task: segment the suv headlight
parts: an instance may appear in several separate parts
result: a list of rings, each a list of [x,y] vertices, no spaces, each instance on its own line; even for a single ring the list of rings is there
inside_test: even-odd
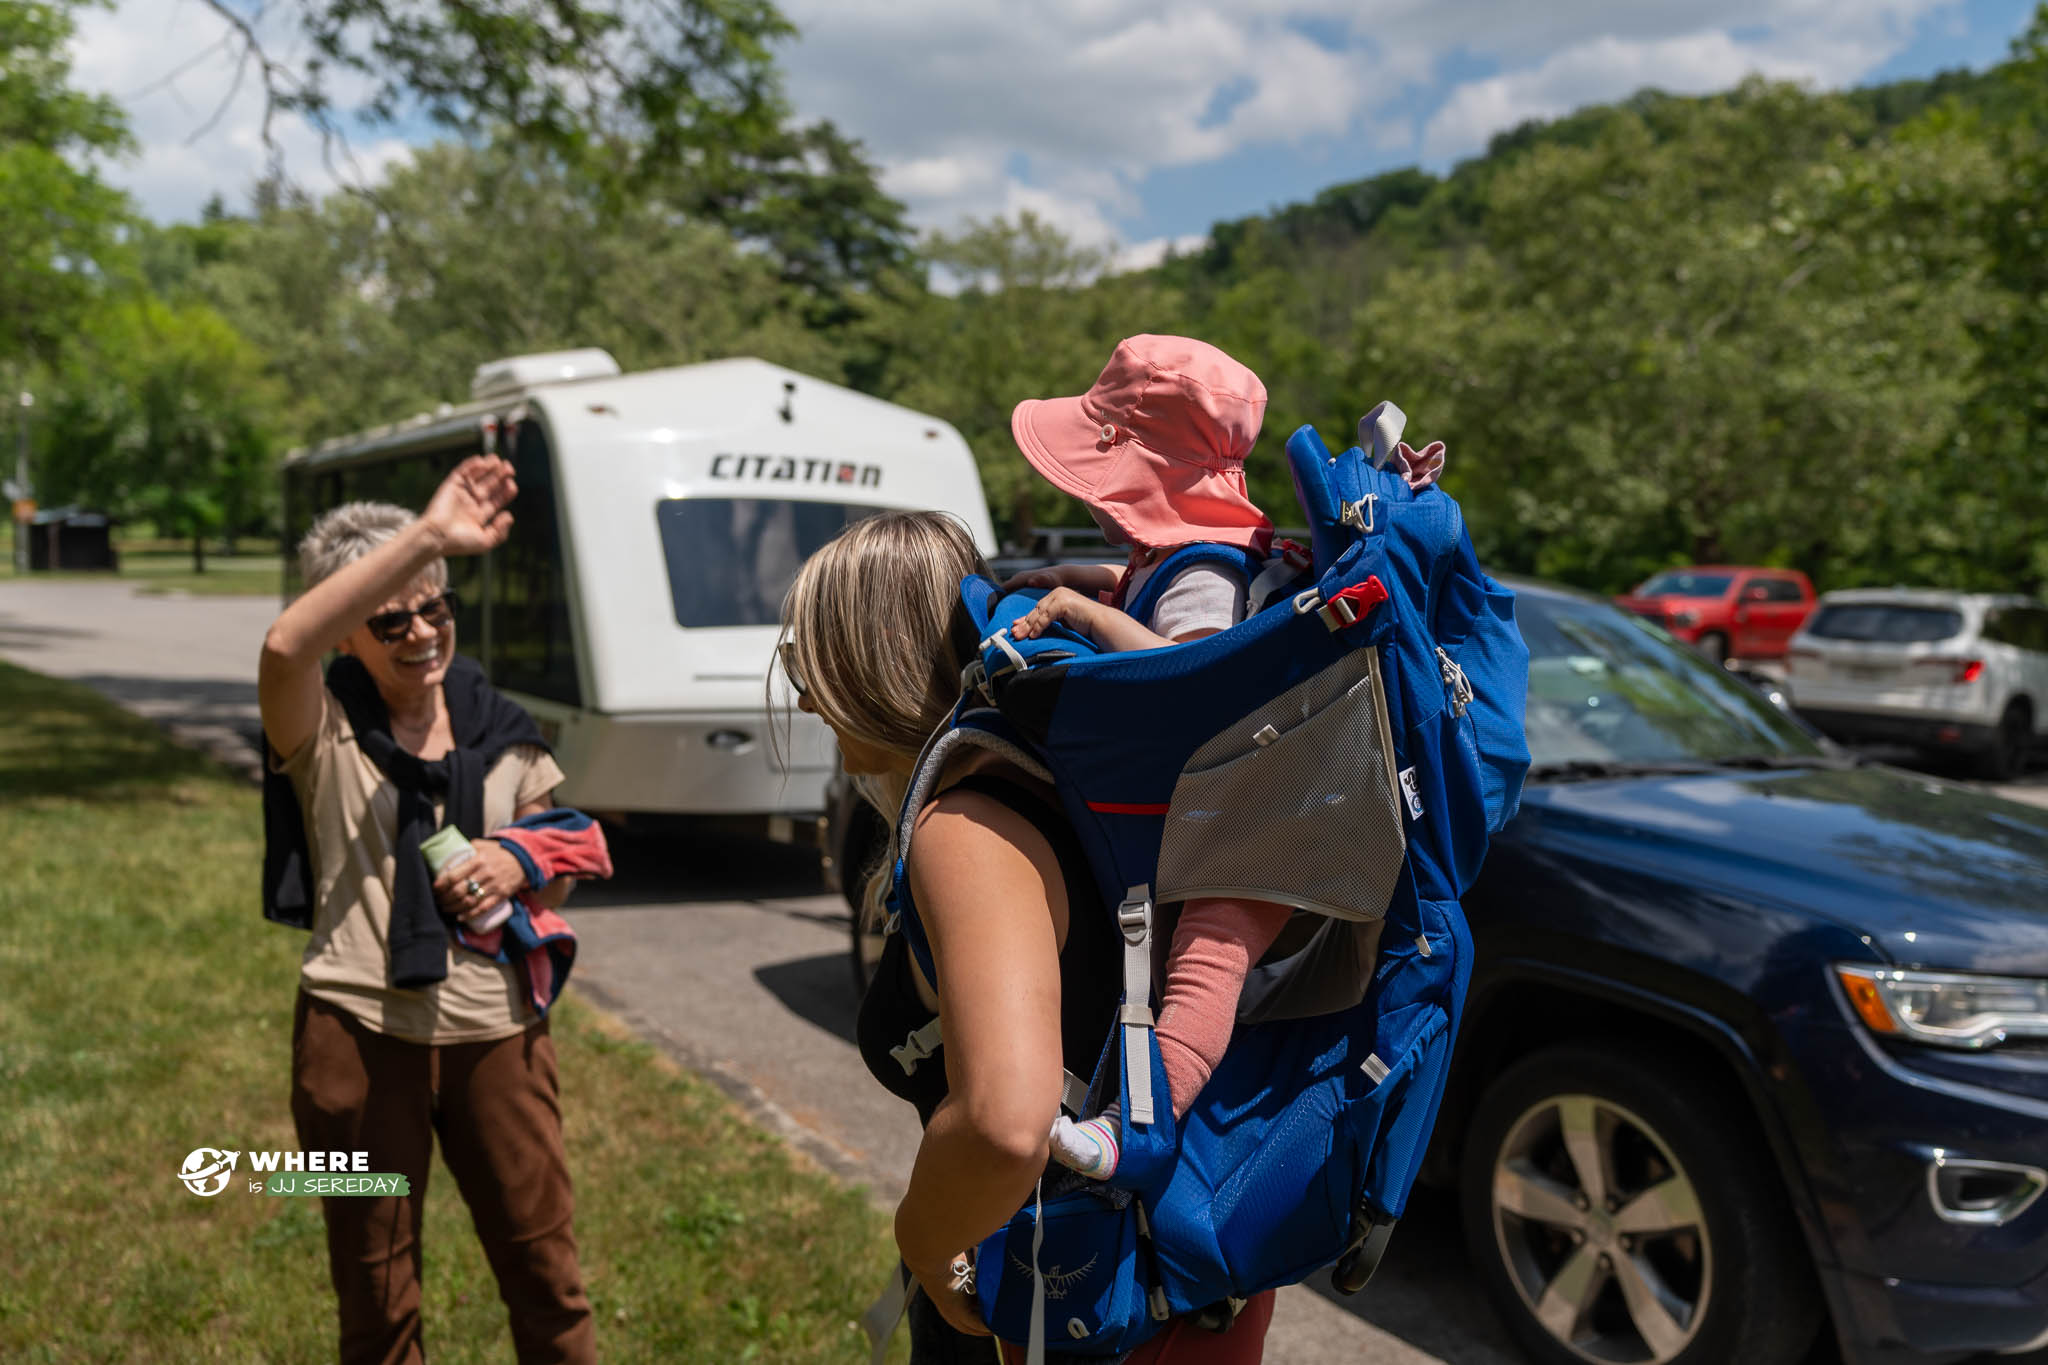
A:
[[[1837,964],[1834,969],[1855,1014],[1873,1032],[1943,1047],[1980,1051],[2017,1038],[2048,1038],[2048,979],[2013,978],[1880,968],[1863,965]]]
[[[1697,623],[1700,619],[1700,614],[1697,610],[1686,608],[1673,610],[1670,614],[1670,619],[1674,624],[1685,627],[1689,627]]]

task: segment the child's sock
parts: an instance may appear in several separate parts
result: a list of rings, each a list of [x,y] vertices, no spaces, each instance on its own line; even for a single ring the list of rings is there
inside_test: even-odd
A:
[[[1050,1137],[1052,1156],[1061,1164],[1091,1179],[1106,1180],[1115,1174],[1120,1158],[1120,1148],[1117,1137],[1117,1113],[1113,1110],[1095,1118],[1077,1122],[1062,1114],[1056,1118]]]

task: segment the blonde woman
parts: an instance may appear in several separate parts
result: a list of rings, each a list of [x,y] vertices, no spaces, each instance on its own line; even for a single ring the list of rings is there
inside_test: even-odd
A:
[[[922,1290],[910,1308],[914,1365],[999,1358],[951,1266],[1027,1202],[1049,1159],[1048,1135],[1059,1109],[1063,1069],[1089,1075],[1116,1011],[1122,951],[1081,850],[1049,787],[997,755],[975,750],[949,767],[917,820],[908,876],[931,943],[940,989],[922,977],[899,935],[891,936],[862,1007],[857,1032],[863,1059],[879,1082],[917,1108],[925,1132],[894,1226],[900,1254]],[[846,770],[892,822],[925,741],[948,718],[978,640],[957,598],[963,576],[988,572],[963,525],[943,514],[894,512],[858,521],[806,562],[785,602],[782,659],[802,710],[819,716],[835,734]],[[1224,1334],[1176,1323],[1129,1358],[1136,1363],[1257,1362],[1271,1311],[1271,1295],[1260,1295]],[[936,1013],[941,1021],[943,1067],[925,1065],[908,1074],[889,1052]]]
[[[474,858],[433,877],[419,843],[446,821],[474,837],[549,807],[562,775],[527,713],[489,687],[476,663],[457,655],[445,556],[484,553],[506,538],[516,486],[505,461],[475,456],[447,476],[421,517],[389,504],[350,503],[317,520],[300,549],[306,589],[268,629],[259,664],[259,704],[270,756],[265,788],[265,914],[309,930],[295,1012],[291,1109],[303,1149],[366,1152],[370,1170],[408,1176],[407,1197],[327,1197],[323,1203],[343,1362],[419,1362],[424,1354],[420,1308],[421,1220],[436,1137],[496,1276],[520,1362],[587,1362],[595,1360],[590,1305],[580,1276],[553,1045],[512,965],[451,947],[447,922],[485,913],[519,891],[550,907],[567,895],[566,878],[532,889],[519,862],[493,839],[473,838]]]

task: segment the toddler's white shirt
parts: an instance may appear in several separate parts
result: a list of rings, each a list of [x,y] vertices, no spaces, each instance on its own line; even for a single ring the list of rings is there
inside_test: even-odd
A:
[[[1244,620],[1248,587],[1244,576],[1213,564],[1198,564],[1181,571],[1158,598],[1150,620],[1142,623],[1168,640],[1196,630],[1226,630]],[[1157,562],[1134,571],[1123,600],[1132,601],[1157,566]]]

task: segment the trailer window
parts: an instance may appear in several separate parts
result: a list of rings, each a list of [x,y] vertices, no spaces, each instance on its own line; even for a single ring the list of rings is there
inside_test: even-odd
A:
[[[870,506],[790,500],[693,498],[665,500],[657,504],[658,523],[669,575],[676,621],[686,628],[772,625],[778,623],[781,603],[804,560],[850,524],[881,509]]]
[[[546,436],[537,420],[517,423],[510,453],[519,489],[513,508],[514,520],[506,541],[491,554],[490,579],[491,650],[487,665],[494,686],[577,707],[581,701],[560,534],[554,468]]]

